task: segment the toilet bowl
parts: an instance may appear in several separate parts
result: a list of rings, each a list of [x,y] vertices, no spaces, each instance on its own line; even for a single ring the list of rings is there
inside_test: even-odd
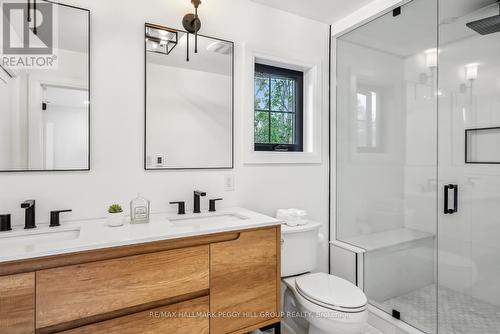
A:
[[[285,288],[283,298],[283,325],[294,334],[357,334],[362,333],[367,329],[368,315],[368,301],[362,290],[350,282],[338,277],[324,273],[309,273],[315,265],[317,257],[317,252],[319,236],[319,224],[311,223],[303,226],[282,226],[282,281]]]
[[[295,328],[295,334],[355,334],[362,333],[366,330],[368,318],[367,301],[366,297],[360,289],[349,282],[337,277],[323,273],[317,273],[282,279],[287,289],[284,296],[284,307],[283,311],[287,322],[296,322],[289,327]]]

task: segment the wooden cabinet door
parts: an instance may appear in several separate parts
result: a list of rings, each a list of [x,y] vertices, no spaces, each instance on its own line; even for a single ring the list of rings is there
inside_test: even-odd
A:
[[[33,273],[14,275],[0,277],[0,333],[11,334],[25,334],[34,333],[35,315],[35,274]]]
[[[210,245],[210,305],[212,317],[210,321],[211,334],[228,333],[245,329],[251,329],[254,325],[264,323],[279,318],[280,304],[280,229],[278,227],[251,231],[241,233],[238,240],[214,244]]]
[[[173,298],[209,289],[209,245],[200,246],[147,254],[44,270],[37,272],[36,277],[36,327],[48,329],[70,326],[75,322],[84,323],[87,318],[91,323],[97,316],[152,303],[160,302]]]
[[[209,334],[209,296],[188,301],[126,316],[82,327],[66,331],[60,333],[69,334],[167,334]]]

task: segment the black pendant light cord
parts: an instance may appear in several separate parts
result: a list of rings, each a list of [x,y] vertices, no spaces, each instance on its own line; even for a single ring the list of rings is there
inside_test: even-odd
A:
[[[31,22],[31,0],[28,0],[27,3],[27,10],[28,8],[27,17],[27,21],[30,22]]]
[[[190,61],[189,48],[189,32],[187,32],[187,56],[186,61],[188,62]]]
[[[36,0],[33,0],[33,24],[34,22],[33,32],[36,36],[37,34],[37,17],[36,13],[37,9],[37,4]],[[31,12],[31,0],[28,0],[27,3],[27,7],[28,11],[27,16],[27,20],[28,24],[31,23],[32,19]]]
[[[33,3],[34,15],[33,20],[34,18],[34,29],[33,31],[36,36],[37,34],[37,0],[32,0],[34,1]]]
[[[195,17],[194,21],[195,31],[195,53],[198,53],[198,32],[199,28],[198,21],[199,23],[198,16],[198,7],[195,7]]]

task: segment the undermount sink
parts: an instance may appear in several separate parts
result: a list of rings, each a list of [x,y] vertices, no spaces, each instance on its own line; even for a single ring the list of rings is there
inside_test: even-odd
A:
[[[79,238],[80,234],[80,228],[75,228],[77,229],[46,231],[27,231],[11,232],[5,235],[0,235],[0,250],[2,253],[22,250],[27,251],[32,251],[36,249],[43,249],[44,246],[48,246],[55,242],[61,242],[74,240]]]
[[[230,213],[228,214],[222,214],[206,215],[194,217],[192,216],[173,218],[169,219],[170,222],[177,226],[189,226],[208,225],[217,224],[232,223],[248,219],[249,218],[239,214]]]

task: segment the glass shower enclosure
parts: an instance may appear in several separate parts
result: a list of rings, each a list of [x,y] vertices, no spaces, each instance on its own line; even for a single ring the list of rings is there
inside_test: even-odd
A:
[[[336,63],[337,103],[336,130],[336,236],[338,240],[365,249],[363,275],[364,289],[372,305],[426,333],[481,334],[500,333],[500,189],[500,5],[493,0],[413,0],[333,39],[332,52]]]

